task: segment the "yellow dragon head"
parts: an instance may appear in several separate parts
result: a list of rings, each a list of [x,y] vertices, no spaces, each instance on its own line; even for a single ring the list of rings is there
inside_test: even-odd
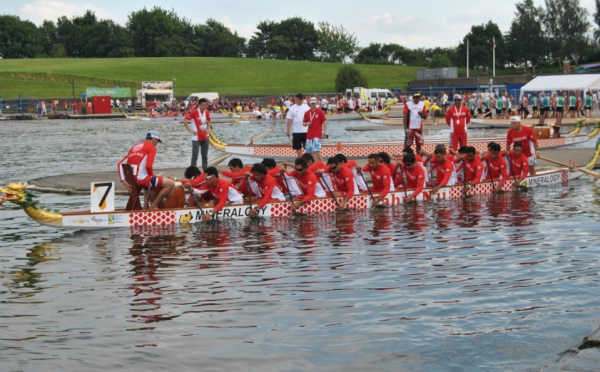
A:
[[[0,187],[0,205],[2,205],[5,201],[9,201],[18,205],[22,206],[34,204],[32,200],[32,194],[26,190],[27,185],[25,185],[19,182],[18,184],[12,183],[8,184],[4,187]]]

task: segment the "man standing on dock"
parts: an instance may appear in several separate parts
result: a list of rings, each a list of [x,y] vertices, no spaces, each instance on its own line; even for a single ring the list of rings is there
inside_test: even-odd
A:
[[[450,129],[450,145],[453,150],[457,151],[459,147],[467,146],[467,126],[471,121],[471,114],[468,108],[463,105],[462,97],[458,94],[454,94],[454,104],[446,113],[446,122]]]
[[[286,135],[292,139],[292,147],[297,153],[297,157],[301,157],[303,153],[303,149],[306,145],[308,127],[303,126],[304,115],[309,109],[308,105],[303,102],[304,98],[303,94],[300,93],[295,96],[295,104],[290,107],[286,114],[287,126]]]
[[[205,172],[208,166],[209,133],[211,128],[211,120],[209,112],[207,109],[208,103],[207,98],[201,98],[198,102],[198,106],[196,110],[193,110],[184,118],[183,123],[186,129],[192,136],[192,154],[191,163],[192,167],[197,165],[198,154],[200,149],[202,160],[202,168]],[[189,120],[193,120],[195,125],[195,130],[190,129],[188,122]]]
[[[307,128],[305,149],[307,153],[311,153],[315,159],[315,161],[322,161],[323,159],[321,153],[321,139],[326,139],[327,125],[327,121],[326,116],[323,110],[317,107],[317,98],[314,97],[310,99],[310,109],[304,113],[303,126]]]
[[[421,148],[424,142],[423,133],[423,119],[427,119],[427,111],[424,102],[420,101],[421,93],[414,93],[412,102],[407,102],[404,106],[404,118],[405,140],[405,146],[410,147],[414,141],[416,148],[416,153],[420,155]]]

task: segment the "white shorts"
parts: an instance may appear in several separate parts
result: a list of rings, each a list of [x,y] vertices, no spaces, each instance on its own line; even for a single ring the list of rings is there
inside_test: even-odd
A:
[[[537,163],[536,159],[534,155],[533,155],[529,157],[528,158],[529,166],[535,166]]]
[[[319,138],[313,138],[315,139],[306,140],[305,149],[307,153],[320,152],[321,150],[321,139]]]

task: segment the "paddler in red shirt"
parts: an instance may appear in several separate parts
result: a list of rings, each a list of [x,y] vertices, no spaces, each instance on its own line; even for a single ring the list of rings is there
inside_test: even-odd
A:
[[[251,172],[251,166],[244,166],[243,162],[238,158],[234,158],[229,161],[228,166],[230,171],[223,170],[219,172],[224,176],[230,178],[233,185],[244,195],[249,196],[251,193],[245,180],[245,176],[246,172]]]
[[[403,201],[408,202],[416,199],[416,198],[422,191],[425,185],[426,172],[422,167],[418,165],[414,154],[408,154],[403,157],[402,164],[398,165],[400,178],[404,173],[405,179],[405,183],[401,177],[399,183],[402,188],[406,187],[406,190],[415,190],[412,194],[405,197]]]
[[[486,181],[493,181],[495,184],[493,191],[495,193],[503,191],[503,187],[508,177],[506,159],[500,155],[501,149],[501,145],[493,142],[490,146],[490,151],[486,154],[482,154],[484,159],[487,164],[488,169],[487,170]]]
[[[144,204],[144,209],[157,210],[165,197],[167,197],[174,188],[175,184],[172,179],[154,175],[153,170],[153,165],[157,150],[156,145],[163,142],[158,132],[154,130],[150,130],[147,134],[145,141],[135,145],[130,149],[128,153],[118,164],[118,171],[120,180],[130,194],[132,193],[132,187],[137,186],[145,188],[153,188],[159,192],[148,208],[148,199]],[[123,178],[125,177],[122,168],[121,164],[128,164],[133,167],[136,185],[131,185]]]
[[[508,159],[508,164],[510,171],[509,173],[511,177],[513,177],[517,185],[528,176],[529,172],[529,162],[526,156],[522,152],[522,144],[519,142],[515,142],[513,145],[513,151],[506,152],[506,156]]]
[[[447,186],[452,186],[457,183],[457,178],[453,161],[448,158],[445,147],[435,147],[434,154],[434,160],[432,164],[432,169],[436,169],[436,180],[435,185],[432,190],[432,195],[438,192],[440,188]]]
[[[535,177],[536,173],[535,170],[536,160],[539,156],[539,148],[536,136],[531,127],[521,125],[521,118],[518,116],[514,116],[510,118],[512,127],[507,133],[506,148],[507,152],[511,150],[511,143],[520,142],[522,146],[522,153],[528,158],[530,175]]]
[[[239,204],[243,203],[243,197],[230,181],[220,178],[219,178],[217,169],[211,166],[207,168],[205,172],[206,178],[206,187],[213,199],[205,207],[213,208],[211,211],[202,215],[203,220],[207,221],[220,211],[227,204]]]
[[[373,195],[373,205],[379,204],[381,200],[385,198],[389,192],[394,190],[392,178],[390,170],[385,164],[382,164],[379,155],[373,153],[368,156],[368,162],[364,167],[356,166],[356,171],[369,172],[373,184],[370,191],[374,194],[379,193],[379,195]]]
[[[281,167],[280,172],[285,173],[289,176],[295,178],[303,194],[303,195],[296,196],[293,207],[294,209],[298,209],[303,205],[308,203],[316,197],[324,197],[327,195],[319,182],[316,174],[310,170],[307,162],[305,158],[301,157],[295,160],[294,165],[294,170],[286,173],[285,168]]]
[[[339,203],[338,208],[340,210],[345,209],[347,203],[354,194],[358,194],[359,192],[354,176],[350,169],[343,166],[337,156],[333,156],[328,159],[326,173],[333,175],[333,181],[336,191],[332,191],[334,198],[343,197],[343,201]],[[320,175],[323,171],[318,169],[316,174]]]
[[[265,166],[259,163],[255,163],[251,169],[251,174],[247,172],[244,176],[249,176],[250,186],[252,189],[252,183],[254,183],[256,187],[253,191],[257,191],[259,195],[256,197],[252,197],[252,200],[258,201],[258,205],[249,211],[251,216],[257,215],[262,208],[270,201],[284,201],[285,197],[278,185],[276,181],[271,175],[267,174],[267,170]]]
[[[475,147],[471,146],[465,146],[464,149],[464,176],[466,181],[469,188],[474,186],[481,182],[484,168],[483,164],[480,158],[476,153]]]
[[[198,189],[202,188],[205,184],[206,180],[205,174],[200,171],[198,167],[194,166],[191,166],[186,169],[184,174],[185,178],[180,180],[184,187],[192,191],[186,204],[188,205],[197,206],[198,202],[193,194],[193,189]]]

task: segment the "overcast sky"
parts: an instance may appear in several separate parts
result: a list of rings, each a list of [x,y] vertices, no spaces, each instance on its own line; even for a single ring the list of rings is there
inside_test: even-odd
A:
[[[175,0],[171,1],[135,0],[105,0],[101,1],[59,0],[28,0],[16,1],[2,0],[1,13],[19,16],[23,20],[28,20],[39,26],[46,19],[56,22],[57,18],[64,15],[70,18],[83,15],[86,9],[92,10],[99,19],[110,19],[121,25],[125,25],[129,14],[145,7],[149,10],[156,6],[166,10],[173,10],[181,18],[186,18],[193,24],[203,24],[211,17],[248,40],[253,35],[259,22],[269,20],[278,22],[296,16],[315,23],[326,21],[335,26],[342,26],[357,37],[360,46],[364,47],[373,42],[384,43],[396,43],[409,48],[456,47],[473,25],[480,25],[491,21],[497,24],[502,32],[508,32],[516,10],[515,4],[520,1],[498,0],[408,1],[360,1],[356,0],[328,1],[277,1],[267,0],[259,1],[235,0],[223,1]],[[595,0],[580,0],[581,5],[587,8],[592,22],[592,16],[595,11]],[[544,0],[534,0],[536,6],[544,5]]]

